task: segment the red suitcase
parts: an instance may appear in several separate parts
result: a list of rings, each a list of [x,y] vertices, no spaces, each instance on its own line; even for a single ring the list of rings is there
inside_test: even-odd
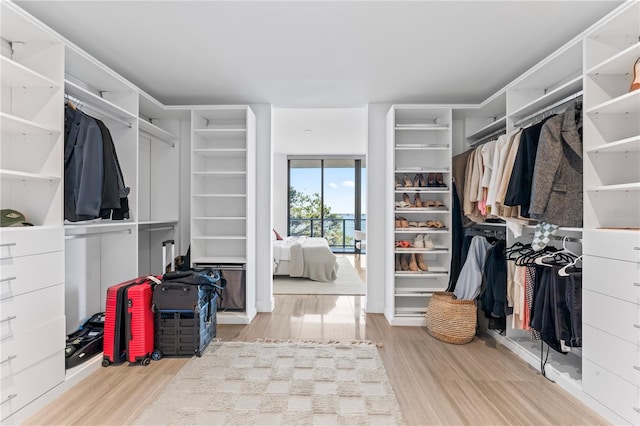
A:
[[[102,365],[106,367],[112,363],[122,361],[126,359],[130,362],[140,362],[144,365],[148,365],[154,349],[154,315],[151,308],[152,302],[152,285],[156,282],[160,282],[161,277],[141,277],[109,287],[107,291],[107,298],[105,314],[105,323],[103,357]]]

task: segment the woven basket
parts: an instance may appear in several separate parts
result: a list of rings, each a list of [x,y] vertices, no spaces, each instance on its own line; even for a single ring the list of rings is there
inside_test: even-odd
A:
[[[477,318],[476,304],[474,300],[459,300],[454,297],[453,293],[447,292],[435,292],[431,298],[427,309],[426,318],[428,333],[437,339],[447,343],[456,344],[464,344],[470,342],[474,337],[476,332]]]

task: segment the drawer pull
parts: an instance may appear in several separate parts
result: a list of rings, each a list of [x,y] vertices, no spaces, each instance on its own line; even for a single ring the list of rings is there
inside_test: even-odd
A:
[[[5,282],[15,280],[18,278],[15,276],[10,276],[12,277],[8,277],[6,278],[0,279],[0,282]],[[640,286],[640,282],[638,285]]]
[[[1,323],[7,322],[13,320],[17,318],[17,316],[13,315],[11,316],[10,316],[4,319],[0,320],[0,324]]]
[[[632,325],[636,328],[640,329],[640,325],[636,324]]]
[[[635,249],[633,250],[640,251],[640,247],[638,246],[632,248]]]
[[[0,364],[2,364],[10,361],[17,358],[17,355],[10,355],[5,359],[1,361],[0,360]]]
[[[15,246],[18,244],[14,242],[11,243],[2,243],[1,242],[0,247],[8,247]]]
[[[634,286],[639,287],[640,287],[640,282],[634,282]]]
[[[639,413],[640,413],[640,408],[634,407],[633,406],[633,410]]]
[[[1,402],[0,403],[1,404],[3,404],[10,401],[11,400],[17,397],[17,394],[12,394],[10,395],[6,398],[6,399]]]

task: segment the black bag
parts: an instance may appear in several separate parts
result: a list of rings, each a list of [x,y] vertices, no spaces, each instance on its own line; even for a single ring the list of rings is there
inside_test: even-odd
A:
[[[162,282],[155,286],[152,305],[155,311],[161,311],[165,310],[174,311],[190,311],[197,312],[200,307],[209,303],[216,295],[218,291],[224,289],[224,282],[217,273],[207,270],[198,272],[194,271],[177,271],[164,274]]]

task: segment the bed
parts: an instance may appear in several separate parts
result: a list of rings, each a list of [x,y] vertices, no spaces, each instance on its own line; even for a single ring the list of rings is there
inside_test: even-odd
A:
[[[327,240],[323,238],[300,236],[286,237],[281,240],[273,240],[273,275],[280,276],[299,277],[308,278],[315,281],[332,282],[336,279],[338,267],[337,258],[330,250]]]

